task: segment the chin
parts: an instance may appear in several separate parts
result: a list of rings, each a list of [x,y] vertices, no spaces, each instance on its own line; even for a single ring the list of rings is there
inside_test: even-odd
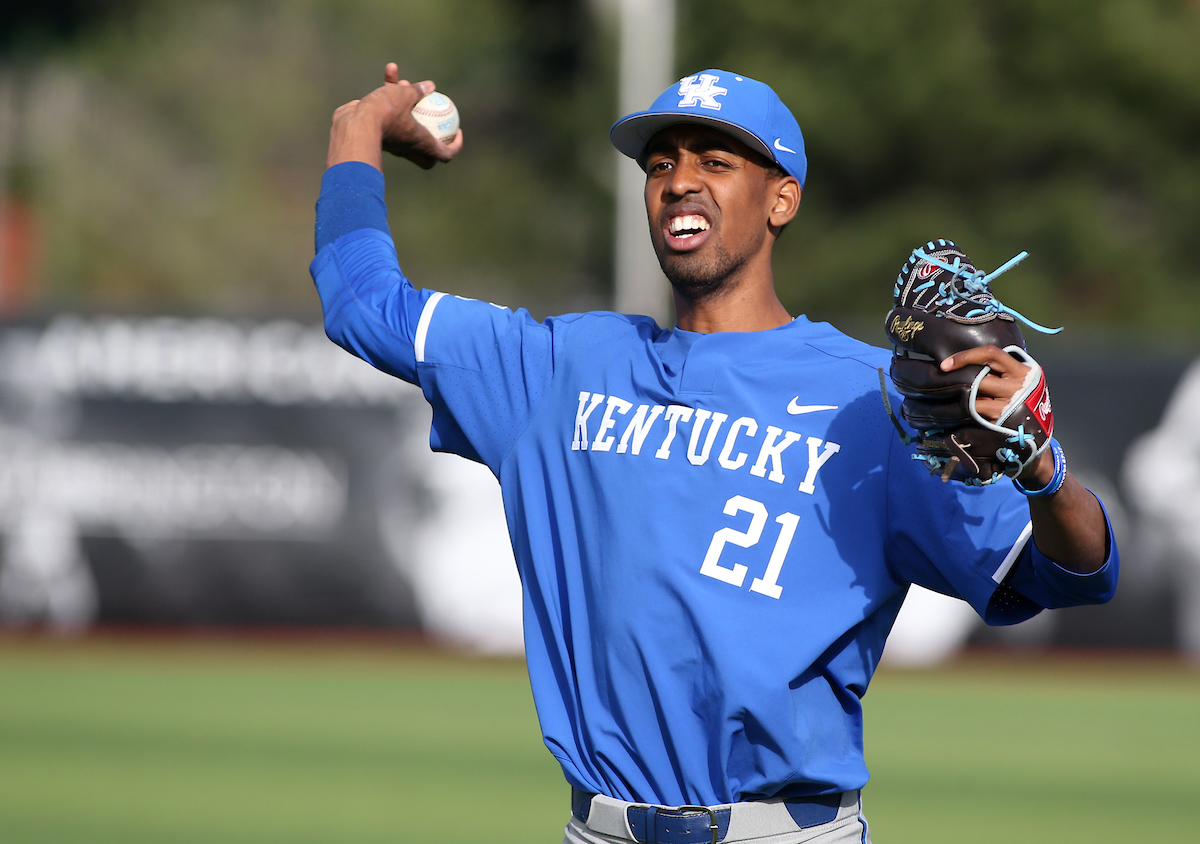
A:
[[[690,253],[664,255],[664,250],[657,250],[660,266],[671,285],[679,294],[694,301],[711,297],[722,292],[743,262],[718,247],[713,254],[704,256]]]

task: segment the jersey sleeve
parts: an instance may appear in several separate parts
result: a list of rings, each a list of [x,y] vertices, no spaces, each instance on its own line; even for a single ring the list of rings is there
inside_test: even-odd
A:
[[[976,488],[954,482],[944,483],[930,476],[922,463],[911,458],[911,452],[893,439],[889,469],[888,498],[888,560],[897,578],[967,601],[988,624],[1011,624],[1026,620],[1044,609],[1107,601],[1115,590],[1119,559],[1109,526],[1109,556],[1102,568],[1090,575],[1077,575],[1057,565],[1035,547],[1026,498],[1004,482]]]
[[[344,233],[321,247],[310,267],[323,307],[326,333],[335,343],[383,371],[420,386],[434,410],[431,444],[435,450],[453,452],[485,464],[497,474],[504,456],[526,426],[546,390],[553,371],[551,325],[534,321],[526,311],[515,312],[486,303],[414,288],[401,271],[390,234],[375,226]],[[322,238],[322,208],[318,203],[318,245]]]
[[[423,308],[417,330],[415,355],[420,385],[434,412],[430,443],[435,450],[453,452],[485,463],[497,476],[504,457],[528,425],[549,388],[554,370],[554,320],[539,324],[524,309],[515,312],[501,306],[444,294],[433,294]]]
[[[1009,624],[1005,604],[1014,603],[1011,593],[1031,602],[1040,608],[1054,609],[1085,604],[1105,603],[1113,597],[1117,586],[1120,564],[1119,553],[1108,516],[1101,500],[1097,497],[1106,522],[1107,552],[1103,565],[1095,571],[1087,574],[1079,574],[1064,568],[1037,549],[1036,541],[1031,537],[1010,571],[1006,573],[997,594],[993,596],[985,620],[993,624]]]

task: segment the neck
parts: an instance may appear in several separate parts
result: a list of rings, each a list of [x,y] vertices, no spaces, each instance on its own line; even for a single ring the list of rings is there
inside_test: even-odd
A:
[[[679,328],[700,333],[764,331],[787,324],[793,319],[779,300],[775,291],[769,265],[765,272],[755,273],[737,283],[727,284],[708,296],[697,299],[690,298],[673,288],[673,296],[676,314],[676,323]]]

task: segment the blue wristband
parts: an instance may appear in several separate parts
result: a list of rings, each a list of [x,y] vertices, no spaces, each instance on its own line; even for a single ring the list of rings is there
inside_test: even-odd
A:
[[[1014,477],[1013,483],[1017,490],[1028,497],[1040,497],[1052,495],[1059,491],[1065,481],[1067,470],[1067,464],[1064,452],[1056,439],[1050,438],[1049,444],[1054,460],[1054,474],[1046,486],[1038,490],[1030,490],[1025,487]]]

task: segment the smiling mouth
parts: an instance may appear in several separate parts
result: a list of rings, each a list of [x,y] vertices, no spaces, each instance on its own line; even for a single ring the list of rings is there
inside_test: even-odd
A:
[[[669,220],[668,229],[671,236],[678,239],[688,239],[709,230],[711,226],[707,219],[699,215],[689,215],[674,216]]]

